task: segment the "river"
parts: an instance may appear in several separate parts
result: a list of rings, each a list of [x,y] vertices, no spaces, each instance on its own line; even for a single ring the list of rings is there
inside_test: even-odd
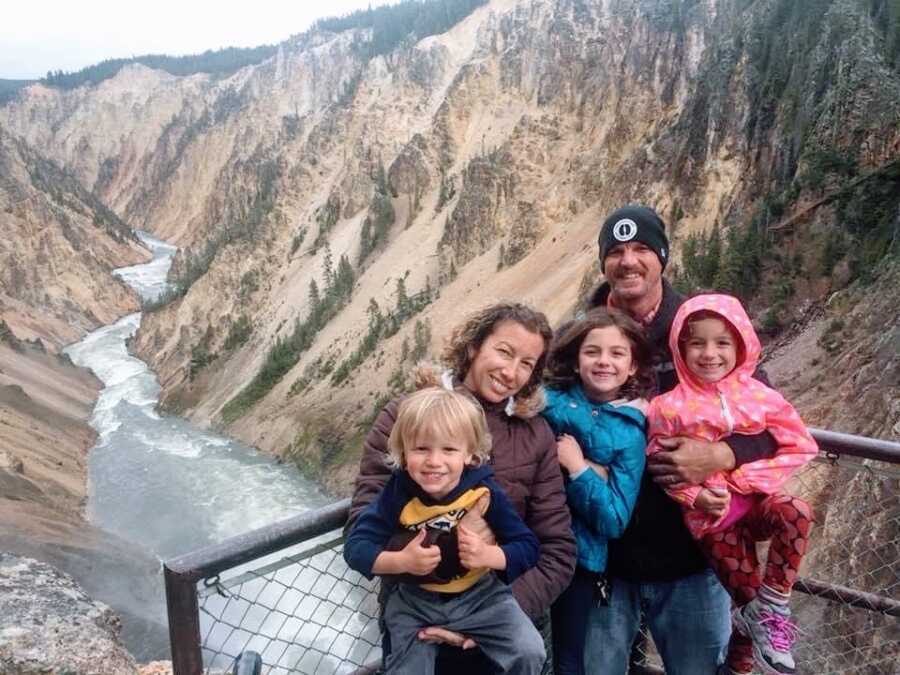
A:
[[[156,377],[146,364],[128,353],[127,343],[140,326],[141,313],[135,313],[97,330],[64,350],[77,365],[90,368],[104,384],[90,422],[98,434],[98,441],[89,454],[87,515],[91,522],[161,560],[182,554],[327,503],[329,497],[291,465],[280,463],[239,442],[195,426],[181,418],[157,412],[160,387]],[[145,233],[137,233],[154,254],[150,263],[115,270],[116,274],[137,291],[143,300],[155,300],[166,288],[166,277],[176,248]],[[148,582],[156,585],[163,598],[162,578],[160,574]]]

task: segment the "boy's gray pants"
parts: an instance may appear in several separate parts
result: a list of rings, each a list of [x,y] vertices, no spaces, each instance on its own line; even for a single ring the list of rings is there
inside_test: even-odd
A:
[[[487,574],[467,590],[458,594],[446,594],[428,591],[414,585],[400,583],[390,594],[385,605],[384,620],[391,639],[391,652],[385,664],[385,674],[433,675],[438,646],[418,639],[418,631],[429,626],[436,626],[460,633],[475,640],[483,653],[505,673],[520,675],[540,675],[545,658],[543,638],[512,596],[510,589],[493,574]]]

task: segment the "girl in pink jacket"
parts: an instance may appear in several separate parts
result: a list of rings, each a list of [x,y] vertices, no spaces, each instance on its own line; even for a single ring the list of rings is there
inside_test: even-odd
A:
[[[768,431],[779,445],[775,456],[710,476],[702,485],[667,490],[670,496],[684,506],[686,525],[698,541],[737,606],[733,622],[739,634],[733,637],[726,666],[734,673],[751,673],[754,662],[763,672],[782,675],[796,672],[791,647],[797,630],[789,619],[788,599],[806,548],[813,516],[808,504],[781,491],[788,479],[817,454],[818,447],[794,408],[777,392],[753,378],[762,346],[741,303],[729,295],[709,294],[689,298],[677,312],[668,338],[680,385],[652,400],[648,418],[648,455],[662,450],[659,439],[681,436],[715,442],[734,433],[752,435]],[[764,572],[761,577],[755,546],[756,541],[771,541]]]

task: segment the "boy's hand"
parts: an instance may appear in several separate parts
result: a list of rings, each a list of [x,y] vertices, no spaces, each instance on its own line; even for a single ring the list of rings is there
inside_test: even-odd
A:
[[[703,488],[697,496],[694,502],[694,508],[698,509],[718,519],[724,516],[728,509],[731,497],[730,492],[725,488]]]
[[[421,576],[429,574],[437,567],[441,560],[441,554],[439,546],[422,546],[427,531],[423,527],[400,553],[403,557],[403,566],[406,573]]]
[[[457,531],[459,556],[461,564],[468,569],[487,568],[498,570],[506,569],[506,558],[500,546],[486,544],[482,538],[470,531],[464,525],[458,524]]]
[[[558,458],[561,466],[570,474],[576,473],[587,466],[582,450],[575,438],[568,434],[563,434],[558,437],[557,444]]]

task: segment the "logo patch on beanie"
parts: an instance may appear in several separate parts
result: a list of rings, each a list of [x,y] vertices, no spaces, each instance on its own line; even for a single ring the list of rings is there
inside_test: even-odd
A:
[[[632,240],[636,236],[638,229],[637,223],[630,219],[626,218],[618,221],[613,225],[612,232],[614,238],[620,242],[627,242]]]

